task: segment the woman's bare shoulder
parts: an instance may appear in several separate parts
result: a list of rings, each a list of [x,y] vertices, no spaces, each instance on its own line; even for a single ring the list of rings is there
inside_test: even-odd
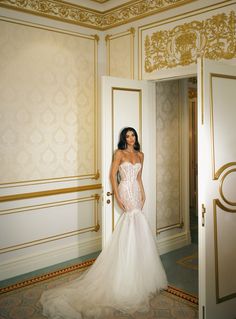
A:
[[[114,154],[114,158],[121,158],[123,155],[123,151],[119,149],[115,150]]]
[[[138,155],[139,157],[143,159],[144,157],[144,153],[140,151],[139,150]]]

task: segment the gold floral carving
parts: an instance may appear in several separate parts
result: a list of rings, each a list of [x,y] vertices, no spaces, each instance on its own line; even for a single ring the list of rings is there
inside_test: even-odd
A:
[[[177,26],[170,30],[163,30],[155,32],[151,35],[147,35],[145,38],[145,72],[150,73],[157,70],[171,68],[178,66],[185,66],[196,62],[198,57],[203,57],[214,60],[223,59],[231,59],[236,57],[236,21],[235,12],[231,11],[228,15],[224,13],[213,16],[210,18],[203,21],[194,21]]]
[[[118,25],[127,23],[140,18],[151,15],[164,10],[190,2],[195,0],[136,0],[105,11],[100,11],[91,9],[74,4],[57,0],[0,0],[0,7],[4,7],[44,16],[88,27],[102,30],[111,28]]]

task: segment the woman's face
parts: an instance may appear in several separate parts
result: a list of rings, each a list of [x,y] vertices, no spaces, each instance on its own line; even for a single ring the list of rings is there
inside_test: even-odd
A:
[[[126,134],[126,141],[127,145],[133,146],[135,143],[135,135],[133,131],[128,131]]]

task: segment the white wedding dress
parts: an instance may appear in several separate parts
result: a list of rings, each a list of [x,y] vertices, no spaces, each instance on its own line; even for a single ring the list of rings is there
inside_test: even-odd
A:
[[[123,162],[119,167],[119,171],[121,179],[118,189],[121,198],[126,210],[120,217],[110,240],[95,262],[82,276],[63,286],[46,291],[42,295],[40,301],[43,306],[43,314],[49,318],[54,319],[108,318],[111,318],[111,313],[115,310],[127,313],[133,313],[137,311],[148,311],[150,298],[154,294],[167,287],[167,282],[166,275],[158,254],[156,244],[145,216],[141,210],[141,195],[137,179],[137,175],[141,167],[140,163],[133,164],[129,162]]]

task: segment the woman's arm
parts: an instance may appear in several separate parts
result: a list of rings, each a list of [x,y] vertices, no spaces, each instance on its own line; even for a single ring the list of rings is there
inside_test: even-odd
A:
[[[142,165],[137,177],[137,178],[139,185],[141,193],[142,208],[143,208],[146,198],[144,189],[142,179],[142,172],[144,159],[144,155],[141,151],[139,157],[140,157],[141,165]]]
[[[122,151],[118,150],[117,150],[114,155],[114,157],[111,168],[110,178],[114,195],[120,208],[124,211],[125,211],[125,208],[119,196],[117,180],[117,174],[119,167],[120,164],[122,160]]]

